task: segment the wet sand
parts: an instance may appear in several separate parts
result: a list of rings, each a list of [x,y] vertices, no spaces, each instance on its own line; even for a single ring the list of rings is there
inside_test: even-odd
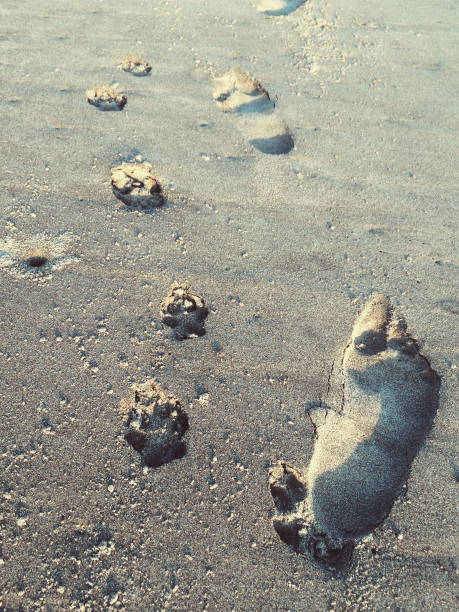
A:
[[[458,10],[453,0],[419,3],[311,0],[282,16],[262,14],[255,1],[141,0],[135,4],[81,0],[70,8],[50,0],[21,3],[4,0],[0,7],[2,145],[0,269],[3,296],[0,317],[1,408],[0,435],[0,609],[13,610],[454,610],[458,551],[455,542],[457,469],[457,252],[455,132],[458,124],[456,77]],[[439,408],[427,439],[414,460],[406,486],[385,521],[356,546],[349,569],[339,576],[315,565],[281,541],[272,525],[275,508],[268,484],[269,471],[280,459],[306,469],[314,450],[314,428],[305,408],[328,393],[332,365],[347,345],[358,311],[375,291],[390,296],[441,382]],[[188,418],[185,455],[157,467],[147,467],[127,440],[119,406],[135,386],[151,379],[180,402]],[[133,161],[149,163],[163,191],[164,205],[151,209],[133,209],[114,197],[111,185],[111,168]],[[187,282],[208,308],[204,335],[179,340],[162,320],[161,307],[172,284]],[[237,66],[254,76],[275,105],[252,113],[224,112],[214,98],[215,81]],[[116,84],[128,100],[123,109],[105,112],[87,103],[86,91]],[[289,151],[269,152],[262,143],[281,124],[295,144]],[[146,60],[153,69],[142,78],[117,68],[127,55]]]

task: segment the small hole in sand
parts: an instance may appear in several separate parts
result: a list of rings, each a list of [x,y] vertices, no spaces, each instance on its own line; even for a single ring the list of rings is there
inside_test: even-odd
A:
[[[47,263],[47,258],[42,256],[32,256],[26,260],[27,265],[34,268],[38,268],[41,267]]]

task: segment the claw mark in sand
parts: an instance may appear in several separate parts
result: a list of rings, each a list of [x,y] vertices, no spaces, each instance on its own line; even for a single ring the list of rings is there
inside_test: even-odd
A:
[[[233,67],[228,73],[214,80],[215,87],[213,95],[218,107],[224,112],[230,112],[234,114],[237,120],[237,126],[240,131],[256,149],[265,154],[288,154],[294,146],[294,141],[287,126],[280,120],[274,111],[275,105],[268,93],[252,75],[238,67]]]
[[[303,4],[305,3],[305,0],[260,0],[257,7],[257,10],[262,13],[271,16],[275,16],[288,15],[294,11]]]
[[[191,293],[190,288],[187,284],[183,284],[173,283],[167,296],[161,306],[161,315],[163,323],[172,328],[176,339],[181,340],[192,337],[203,336],[205,333],[204,322],[208,315],[208,310],[202,297]]]
[[[408,476],[411,464],[419,450],[431,425],[437,409],[440,379],[420,353],[415,341],[407,334],[405,320],[396,316],[388,298],[379,294],[372,296],[356,320],[349,345],[344,352],[342,363],[343,389],[342,411],[327,410],[325,417],[316,426],[316,439],[312,458],[305,474],[284,462],[279,463],[270,473],[269,483],[277,510],[273,523],[281,539],[328,569],[336,570],[346,566],[356,541],[373,531],[388,515]]]
[[[125,439],[135,450],[139,452],[145,465],[151,467],[157,467],[174,459],[183,457],[186,451],[186,444],[182,438],[188,427],[188,419],[177,398],[170,394],[166,394],[152,379],[147,382],[133,386],[133,393],[127,398],[121,402],[120,411],[123,417],[127,417]]]

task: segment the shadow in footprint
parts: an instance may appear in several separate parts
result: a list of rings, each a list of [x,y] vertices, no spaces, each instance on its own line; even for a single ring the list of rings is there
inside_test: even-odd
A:
[[[415,373],[420,377],[410,389],[409,372],[400,369],[400,358],[393,357],[376,364],[363,371],[349,370],[349,375],[356,386],[366,396],[378,394],[380,398],[380,412],[376,425],[367,435],[359,428],[360,440],[348,458],[335,468],[321,473],[315,480],[311,490],[312,509],[316,522],[327,527],[328,531],[340,538],[357,539],[370,533],[385,519],[409,474],[412,461],[417,454],[431,426],[438,407],[439,378],[432,370],[421,367],[428,363],[420,357],[424,362]],[[355,430],[344,423],[349,417],[334,414],[321,431],[320,436],[337,435],[340,428],[343,433],[341,453],[346,454],[346,434]],[[334,463],[336,450],[332,444],[321,446],[321,463]],[[350,448],[353,440],[347,440]]]
[[[265,98],[250,100],[246,102],[241,102],[234,110],[235,113],[239,115],[249,115],[253,113],[269,113],[275,109],[275,103],[267,95]]]
[[[280,16],[287,15],[291,13],[304,4],[306,0],[260,0],[258,5],[257,10],[262,13],[269,16]]]
[[[294,146],[294,142],[292,136],[287,133],[286,133],[275,136],[266,138],[256,138],[249,141],[256,149],[265,154],[277,155],[280,154],[286,154],[290,152]]]

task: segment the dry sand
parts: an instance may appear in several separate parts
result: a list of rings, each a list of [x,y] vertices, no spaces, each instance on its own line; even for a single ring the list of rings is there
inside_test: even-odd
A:
[[[277,16],[261,12],[258,0],[167,0],[109,1],[1,0],[0,13],[2,147],[0,265],[2,292],[0,321],[1,399],[0,444],[0,610],[452,610],[456,608],[457,540],[457,418],[455,409],[457,344],[457,160],[454,136],[457,126],[457,1],[313,0],[289,3]],[[280,540],[272,524],[275,508],[268,484],[269,471],[280,459],[306,470],[314,449],[314,426],[304,410],[327,394],[332,364],[347,344],[359,309],[374,291],[388,295],[406,318],[408,329],[441,379],[439,408],[426,441],[413,462],[409,478],[389,517],[356,546],[350,567],[341,575],[321,569]],[[120,402],[150,378],[178,400],[188,418],[185,455],[155,468],[143,466],[140,455],[126,442]],[[110,169],[125,162],[149,162],[166,198],[162,208],[133,209],[113,197]],[[177,341],[161,320],[161,305],[173,283],[188,283],[209,309],[204,335]],[[216,80],[238,66],[258,80],[274,106],[223,112],[213,97]],[[104,112],[86,102],[86,91],[115,84],[128,101],[122,111]],[[152,71],[142,78],[117,69],[127,55],[150,62]],[[290,151],[277,151],[279,125],[294,143]],[[251,95],[243,86],[228,95]]]

